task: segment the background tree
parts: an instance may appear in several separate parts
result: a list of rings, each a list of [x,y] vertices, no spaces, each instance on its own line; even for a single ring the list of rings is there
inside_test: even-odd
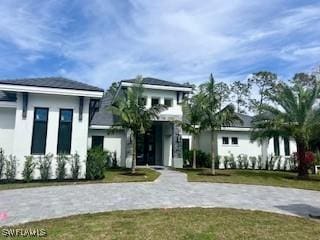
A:
[[[297,86],[297,85],[301,85],[301,86],[309,88],[313,88],[317,79],[316,80],[316,76],[312,74],[300,73],[296,73],[293,78],[290,82]]]
[[[158,119],[159,113],[167,107],[159,104],[151,107],[147,109],[143,101],[141,101],[143,92],[142,77],[138,76],[135,83],[130,87],[117,96],[114,103],[110,108],[113,114],[117,116],[118,118],[113,127],[114,130],[118,130],[119,126],[126,130],[130,130],[131,134],[133,152],[132,153],[132,174],[134,174],[136,170],[136,139],[139,134],[144,134],[147,130],[151,128],[153,120]]]
[[[223,82],[220,82],[216,83],[216,93],[218,97],[220,102],[221,102],[220,107],[225,106],[226,104],[230,99],[230,95],[231,91],[229,85]]]
[[[200,86],[200,92],[202,100],[203,110],[203,116],[202,123],[203,127],[210,130],[211,134],[211,158],[212,162],[211,167],[211,172],[214,176],[215,172],[215,147],[214,136],[216,131],[221,129],[221,127],[226,126],[230,126],[233,122],[238,121],[242,122],[236,113],[233,105],[228,105],[222,108],[222,103],[220,97],[217,93],[218,93],[218,89],[212,74],[211,74],[208,82],[205,83]]]
[[[240,81],[236,81],[232,83],[231,87],[231,91],[236,102],[236,111],[239,113],[246,113],[246,110],[244,109],[248,108],[248,103],[250,92],[250,84],[246,83],[241,83]]]
[[[183,119],[182,121],[178,121],[177,124],[181,126],[184,131],[192,135],[192,144],[193,158],[193,162],[192,166],[195,170],[196,166],[196,153],[198,146],[198,142],[200,133],[203,131],[202,124],[203,112],[202,95],[200,94],[195,94],[197,95],[193,95],[190,99],[185,100],[182,105],[183,115]]]
[[[115,96],[117,91],[119,87],[119,82],[113,82],[110,86],[110,87],[105,91],[113,97]]]
[[[269,101],[269,96],[273,94],[274,94],[275,86],[277,82],[277,75],[274,73],[266,71],[262,71],[255,73],[248,79],[248,83],[252,89],[256,89],[258,93],[257,97],[252,97],[249,100],[250,107],[249,105],[250,110],[256,113],[258,113],[259,110],[262,105],[268,103]],[[251,94],[251,96],[254,96],[254,94]]]
[[[261,139],[269,139],[272,137],[280,136],[285,137],[292,137],[295,139],[297,147],[298,167],[298,177],[306,177],[308,174],[308,168],[305,158],[305,153],[308,149],[313,130],[319,126],[320,118],[320,109],[319,104],[316,104],[316,100],[319,95],[319,84],[316,82],[313,88],[309,88],[301,84],[291,86],[285,83],[277,84],[277,90],[275,94],[270,96],[271,104],[264,104],[260,106],[259,113],[254,119],[253,124],[254,128],[251,135],[252,140]]]

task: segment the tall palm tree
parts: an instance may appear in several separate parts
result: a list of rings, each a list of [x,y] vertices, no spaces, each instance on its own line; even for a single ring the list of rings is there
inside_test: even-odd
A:
[[[254,128],[251,136],[252,140],[261,139],[269,139],[276,136],[291,137],[295,139],[297,147],[298,169],[298,177],[308,177],[308,172],[307,165],[305,161],[305,153],[309,146],[310,139],[312,136],[313,129],[319,126],[320,118],[320,109],[319,104],[316,104],[316,100],[319,96],[319,83],[315,83],[313,88],[309,88],[301,84],[289,85],[285,83],[278,84],[276,93],[269,97],[273,103],[261,105],[260,112],[254,119]]]
[[[132,155],[132,174],[134,174],[136,170],[136,139],[139,134],[144,134],[152,125],[152,121],[157,119],[161,111],[165,109],[165,106],[159,104],[151,107],[147,109],[144,101],[142,101],[143,97],[143,86],[142,84],[143,80],[141,76],[138,76],[135,83],[116,97],[115,101],[110,108],[113,114],[118,117],[112,129],[118,129],[119,126],[126,130],[130,130],[131,132],[132,146],[133,150]]]
[[[192,166],[195,170],[196,166],[196,152],[198,145],[198,139],[200,134],[203,130],[202,124],[203,114],[203,107],[202,103],[203,95],[201,94],[196,94],[189,99],[185,100],[182,105],[183,117],[182,121],[177,121],[177,124],[181,126],[184,131],[192,135],[192,144],[193,158],[193,162]]]
[[[205,83],[200,86],[200,93],[203,97],[203,118],[202,123],[204,127],[210,130],[211,134],[211,162],[212,160],[211,168],[211,172],[214,176],[215,172],[215,145],[214,136],[216,131],[221,130],[221,128],[225,126],[229,126],[233,123],[237,121],[241,123],[243,122],[235,112],[235,109],[233,105],[228,105],[222,108],[222,102],[219,96],[217,86],[214,79],[212,74],[211,74],[208,82]]]

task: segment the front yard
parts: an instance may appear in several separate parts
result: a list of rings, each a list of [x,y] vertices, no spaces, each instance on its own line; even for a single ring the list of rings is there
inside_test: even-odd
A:
[[[47,182],[39,181],[34,181],[27,183],[20,181],[12,183],[8,183],[2,182],[0,184],[0,190],[17,189],[22,188],[41,187],[48,186],[71,185],[79,184],[102,183],[112,183],[131,182],[135,182],[154,181],[161,174],[150,168],[138,168],[136,174],[134,175],[131,174],[131,169],[121,168],[116,168],[114,169],[106,169],[104,175],[106,176],[100,180],[77,180],[79,181],[67,180],[62,181],[52,180]]]
[[[216,170],[217,175],[213,176],[209,174],[209,169],[181,169],[182,172],[186,173],[188,177],[188,181],[195,182],[204,182],[223,183],[244,184],[263,185],[285,187],[314,190],[320,191],[320,176],[310,175],[310,179],[306,180],[298,180],[296,177],[298,173],[279,171],[251,170]]]
[[[135,239],[151,239],[155,240],[159,239],[226,239],[230,240],[241,239],[253,239],[257,240],[262,239],[275,240],[282,239],[299,240],[303,239],[314,240],[319,239],[320,235],[319,221],[289,216],[258,211],[250,211],[230,209],[221,209],[217,208],[213,209],[191,208],[189,209],[161,209],[147,210],[125,211],[118,211],[107,213],[91,214],[81,215],[63,218],[30,223],[13,227],[16,229],[44,229],[47,233],[46,239],[63,240]],[[33,238],[23,238],[15,238],[16,239],[35,239]]]

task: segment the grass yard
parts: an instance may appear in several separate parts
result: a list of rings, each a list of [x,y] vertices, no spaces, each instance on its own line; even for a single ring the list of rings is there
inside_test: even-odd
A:
[[[23,188],[40,187],[49,186],[72,185],[79,184],[102,183],[113,183],[130,182],[134,182],[153,181],[158,178],[160,174],[154,170],[149,168],[138,168],[136,174],[134,175],[131,174],[131,169],[121,168],[115,169],[109,169],[105,171],[105,178],[101,180],[96,180],[92,181],[84,180],[73,181],[69,180],[61,181],[52,180],[48,182],[35,181],[28,183],[21,181],[13,183],[6,183],[0,182],[0,191],[2,190],[15,189]]]
[[[215,209],[188,208],[190,209],[162,209],[148,210],[126,211],[118,211],[107,213],[91,214],[81,215],[51,220],[30,223],[13,227],[16,229],[45,229],[48,235],[42,239],[55,240],[63,239],[68,240],[137,239],[148,239],[157,240],[164,239],[168,240],[173,239],[202,239],[207,240],[220,239],[232,240],[237,239],[248,239],[260,240],[265,239],[272,240],[299,239],[318,240],[320,237],[320,223],[319,221],[264,212],[214,208]],[[31,238],[15,238],[16,239],[35,239]],[[9,239],[2,236],[1,235],[0,239]]]
[[[306,180],[298,180],[296,177],[298,173],[277,171],[253,170],[217,170],[217,175],[213,176],[209,174],[209,169],[181,169],[181,171],[186,173],[188,177],[188,181],[197,182],[229,183],[240,184],[265,185],[272,186],[287,187],[303,189],[315,190],[320,191],[320,176],[310,175],[310,179]]]

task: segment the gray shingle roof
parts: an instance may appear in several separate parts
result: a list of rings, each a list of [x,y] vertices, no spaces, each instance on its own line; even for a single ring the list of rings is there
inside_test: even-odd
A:
[[[4,101],[15,102],[16,100],[16,93],[7,92],[3,91],[0,91],[0,101]]]
[[[112,126],[115,120],[115,117],[110,110],[107,110],[107,109],[112,103],[113,96],[106,94],[105,95],[101,100],[101,103],[99,109],[99,111],[95,113],[92,119],[90,124],[92,125],[105,126]]]
[[[154,85],[164,86],[177,87],[191,88],[191,86],[186,85],[173,82],[149,77],[145,77],[142,82],[143,84]],[[133,83],[137,80],[135,79],[129,79],[127,80],[123,80],[120,82],[124,82]]]
[[[18,85],[25,86],[46,87],[50,88],[71,89],[77,90],[96,91],[103,92],[104,90],[97,87],[93,86],[80,82],[65,78],[59,77],[45,77],[43,78],[29,78],[10,80],[0,80],[0,84]]]
[[[239,113],[236,114],[238,115],[241,120],[242,118],[243,123],[242,124],[239,122],[235,122],[229,127],[237,127],[250,128],[252,127],[252,123],[253,117],[245,114]]]

